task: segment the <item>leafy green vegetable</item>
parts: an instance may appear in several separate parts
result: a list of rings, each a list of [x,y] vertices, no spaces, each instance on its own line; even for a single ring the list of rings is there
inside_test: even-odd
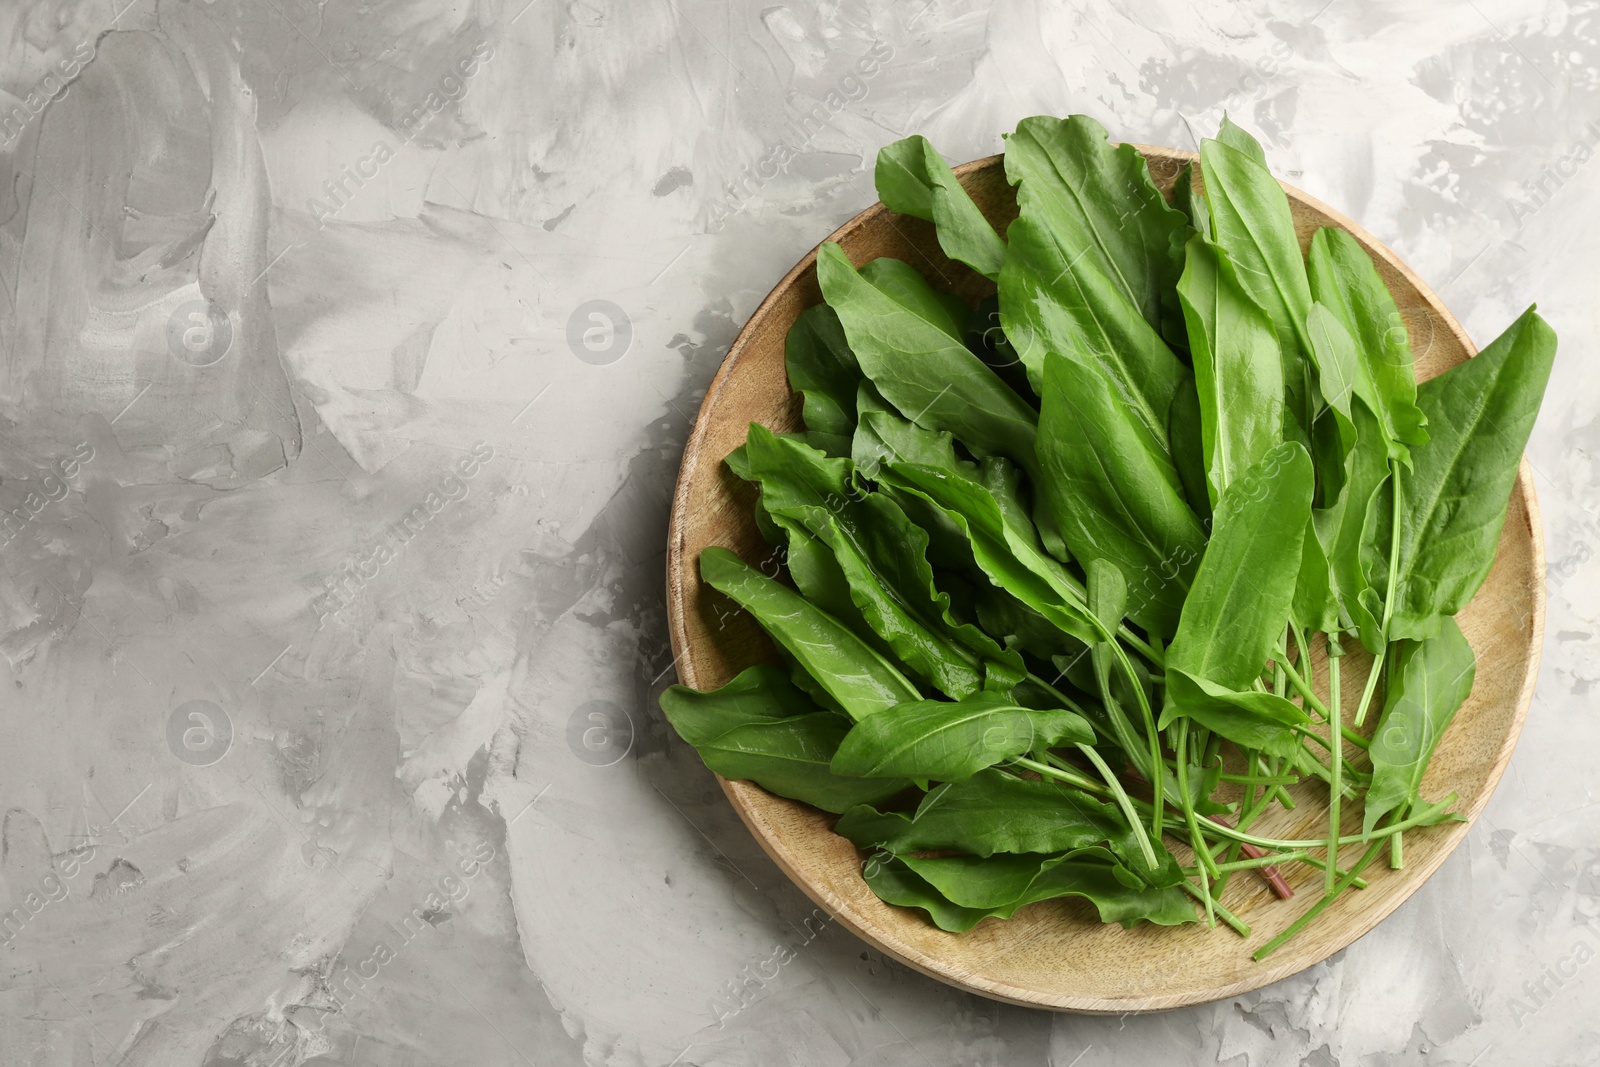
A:
[[[931,323],[956,341],[964,341],[965,327],[971,311],[959,297],[933,289],[917,270],[903,261],[887,257],[881,257],[862,264],[859,275],[880,292],[896,302],[917,319]]]
[[[1312,302],[1307,275],[1286,194],[1266,168],[1258,144],[1252,154],[1253,139],[1224,118],[1221,140],[1205,140],[1201,146],[1201,161],[1216,244],[1230,257],[1244,290],[1265,310],[1275,326],[1281,350],[1289,416],[1308,434],[1315,419],[1315,392],[1309,377],[1310,344],[1304,324]]]
[[[951,618],[949,598],[938,591],[925,553],[929,535],[912,523],[898,506],[880,494],[860,494],[851,483],[852,461],[830,458],[792,439],[780,438],[757,424],[751,428],[746,447],[748,471],[763,485],[762,505],[775,516],[796,522],[831,549],[859,615],[915,673],[955,698],[969,696],[984,687],[990,662],[1013,684],[1024,675],[1020,659],[973,626],[958,624]]]
[[[1026,779],[987,768],[962,781],[943,784],[926,794],[913,814],[881,813],[865,804],[848,810],[834,829],[863,848],[882,848],[896,854],[937,850],[951,850],[982,856],[1004,853],[1054,853],[1105,844],[1126,864],[1137,867],[1139,855],[1130,830],[1115,807],[1047,781]]]
[[[846,736],[833,760],[836,773],[859,777],[923,778],[947,782],[962,781],[984,768],[1029,752],[1066,743],[1091,743],[1094,731],[1080,715],[1064,708],[1040,711],[1018,705],[1002,694],[984,692],[957,702],[914,701],[862,720]]]
[[[1155,329],[1160,330],[1164,304],[1182,272],[1181,250],[1174,247],[1173,235],[1186,229],[1188,221],[1181,211],[1169,205],[1154,185],[1147,164],[1131,144],[1110,145],[1106,129],[1089,117],[1080,115],[1062,119],[1041,116],[1023,119],[1006,141],[1005,162],[1007,178],[1018,187],[1018,204],[1022,215],[1036,219],[1061,246],[1077,250],[1086,257],[1085,272],[1110,279],[1118,294]]]
[[[1416,404],[1417,388],[1408,334],[1396,304],[1372,262],[1355,238],[1344,230],[1324,226],[1314,234],[1308,255],[1309,283],[1314,300],[1330,310],[1353,339],[1359,353],[1367,392],[1360,395],[1376,413],[1396,459],[1406,454],[1402,447],[1427,443],[1426,418]]]
[[[863,370],[889,402],[916,425],[952,433],[980,455],[1005,455],[1027,468],[1032,466],[1037,414],[939,322],[918,313],[856,271],[838,245],[826,242],[818,251],[818,276],[824,296],[837,313]]]
[[[1413,470],[1400,479],[1403,503],[1394,569],[1391,573],[1381,553],[1374,551],[1374,587],[1392,598],[1392,618],[1388,621],[1387,638],[1423,639],[1437,634],[1443,618],[1458,613],[1478,590],[1492,565],[1510,494],[1553,363],[1556,344],[1555,332],[1530,307],[1510,328],[1475,357],[1420,385],[1417,401],[1431,431],[1430,441],[1411,450]],[[1379,496],[1375,510],[1374,532],[1387,533],[1393,521],[1394,497]]]
[[[1128,928],[1146,920],[1158,925],[1176,925],[1193,921],[1193,912],[1184,894],[1173,888],[1143,888],[1126,868],[1107,860],[1099,850],[1086,849],[1042,859],[1036,856],[954,857],[923,859],[901,857],[878,862],[866,881],[888,902],[925,909],[943,930],[966,931],[986,917],[1008,918],[1026,904],[1069,896],[1082,897],[1095,905],[1102,922],[1117,922]],[[897,867],[914,878],[895,877],[891,869]]]
[[[803,418],[809,431],[849,436],[855,423],[857,385],[863,374],[846,340],[836,313],[824,303],[803,311],[786,337],[786,369],[791,388],[803,395]]]
[[[1441,738],[1472,689],[1476,665],[1474,652],[1453,619],[1444,619],[1436,636],[1420,641],[1406,641],[1393,664],[1391,684],[1370,750],[1374,779],[1366,796],[1363,831],[1370,834],[1381,817],[1392,812],[1401,817],[1409,805],[1418,802],[1422,777]]]
[[[1206,538],[1200,522],[1185,500],[1177,472],[1164,450],[1136,421],[1096,370],[1072,359],[1052,354],[1047,361],[1038,446],[1044,499],[1072,556],[1082,559],[1103,558],[1116,564],[1130,582],[1129,617],[1152,632],[1165,635],[1173,631],[1188,585],[1188,579]]]
[[[1186,269],[1177,287],[1188,325],[1199,406],[1202,448],[1211,501],[1282,440],[1284,384],[1282,362],[1276,335],[1270,319],[1242,288],[1226,255],[1197,235],[1188,242]]]
[[[709,547],[700,556],[700,573],[705,582],[746,608],[778,643],[784,647],[852,717],[859,719],[898,704],[921,699],[921,693],[897,669],[838,620],[810,604],[796,592],[758,572],[725,548]]]
[[[850,723],[831,713],[821,711],[777,668],[760,664],[745,671],[720,689],[706,693],[675,685],[662,695],[661,705],[669,721],[684,739],[695,746],[710,769],[731,780],[758,780],[767,790],[835,813],[886,799],[910,786],[907,781],[852,779],[832,773],[829,764]]]
[[[1167,701],[1161,726],[1184,715],[1243,746],[1288,756],[1296,744],[1288,728],[1306,720],[1302,711],[1280,696],[1249,691],[1265,670],[1287,625],[1300,565],[1302,539],[1310,523],[1312,474],[1309,456],[1298,442],[1286,442],[1273,449],[1226,489],[1218,501],[1212,533],[1166,656]]]
[[[951,259],[962,261],[992,280],[998,277],[1007,247],[951,171],[950,167],[925,138],[915,135],[879,149],[874,177],[879,197],[888,209],[933,222],[942,249]]]

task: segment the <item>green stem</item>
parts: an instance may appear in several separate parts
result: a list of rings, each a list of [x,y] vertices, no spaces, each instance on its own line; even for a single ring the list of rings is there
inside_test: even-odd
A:
[[[1185,718],[1178,721],[1175,750],[1177,782],[1180,802],[1192,849],[1202,866],[1201,888],[1204,894],[1208,925],[1214,925],[1214,904],[1209,883],[1220,878],[1220,874],[1200,832],[1194,810],[1188,782],[1188,747],[1189,721]]]
[[[1292,852],[1272,854],[1259,857],[1213,864],[1216,870],[1223,873],[1246,870],[1304,860],[1310,854],[1302,850]]]
[[[1255,786],[1276,785],[1280,784],[1291,785],[1296,784],[1300,780],[1298,776],[1263,776],[1223,772],[1219,776],[1220,781],[1230,782]]]
[[[1280,662],[1291,685],[1303,699],[1309,709],[1315,711],[1324,719],[1328,719],[1328,708],[1315,694],[1310,686],[1295,667],[1287,661],[1287,649],[1279,648],[1277,652],[1278,658],[1276,662]]]
[[[1393,501],[1391,531],[1391,539],[1381,632],[1386,642],[1392,617],[1395,591],[1397,584],[1398,557],[1403,499],[1401,476],[1402,467],[1398,462],[1391,460]],[[1375,656],[1354,720],[1356,726],[1363,725],[1379,677],[1385,662],[1388,649],[1388,644]]]
[[[1205,902],[1209,901],[1216,915],[1243,937],[1249,937],[1251,928],[1225,907],[1185,879],[1180,886],[1198,901]]]
[[[1330,784],[1329,841],[1324,883],[1324,892],[1331,895],[1336,881],[1334,871],[1337,864],[1343,786],[1342,779],[1343,756],[1341,742],[1342,736],[1340,712],[1340,677],[1339,668],[1343,650],[1337,635],[1329,634],[1325,636],[1328,656],[1329,702],[1335,728],[1331,729],[1331,780]]]
[[[1320,870],[1327,870],[1329,865],[1322,860],[1307,854],[1301,862]],[[1351,884],[1355,889],[1367,889],[1368,883],[1364,878],[1356,877]],[[1334,866],[1334,872],[1337,877],[1343,877],[1348,871]]]
[[[1216,835],[1271,850],[1284,850],[1326,847],[1329,842],[1325,839],[1277,839],[1260,837],[1218,824],[1212,824],[1206,829]],[[1444,804],[1427,806],[1423,812],[1412,816],[1401,822],[1376,829],[1369,835],[1345,835],[1338,838],[1337,844],[1341,847],[1348,844],[1362,843],[1391,836],[1395,833],[1422,825],[1435,816]]]
[[[1010,764],[1033,771],[1045,777],[1053,778],[1091,793],[1109,798],[1113,796],[1112,791],[1101,781],[1088,777],[1058,757],[1048,752],[1044,754],[1050,765],[1025,757],[1015,757]],[[1141,801],[1132,800],[1136,807],[1148,806]]]
[[[1403,855],[1402,834],[1397,832],[1390,838],[1390,867],[1397,870],[1403,868]],[[1410,802],[1404,802],[1392,813],[1391,822],[1403,817]]]
[[[1289,940],[1318,916],[1342,891],[1350,886],[1376,855],[1383,843],[1375,842],[1360,859],[1352,870],[1338,880],[1332,892],[1326,894],[1296,921],[1253,954],[1252,959],[1258,962]]]
[[[1160,800],[1166,795],[1166,771],[1161,755],[1160,738],[1152,708],[1141,681],[1120,645],[1113,636],[1108,642],[1108,646],[1121,667],[1136,698],[1146,731],[1149,747],[1150,767],[1147,776],[1155,796]],[[1151,835],[1158,840],[1163,832],[1164,803],[1158,803],[1153,806],[1151,825]],[[1105,696],[1110,699],[1109,686]]]
[[[1134,831],[1142,854],[1149,868],[1154,871],[1160,866],[1150,838],[1136,812],[1132,801],[1104,760],[1092,746],[1080,743],[1077,748],[1095,767],[1105,781]]]

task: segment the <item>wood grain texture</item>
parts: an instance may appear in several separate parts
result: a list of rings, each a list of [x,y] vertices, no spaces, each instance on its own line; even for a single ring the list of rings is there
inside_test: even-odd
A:
[[[1368,870],[1369,889],[1347,892],[1311,926],[1260,964],[1249,956],[1317,900],[1322,874],[1300,864],[1284,872],[1299,892],[1289,901],[1276,900],[1260,877],[1235,876],[1221,899],[1253,928],[1247,940],[1222,927],[1123,928],[1100,924],[1087,904],[1051,900],[1027,907],[1010,920],[986,920],[966,935],[941,932],[919,911],[888,906],[876,898],[860,876],[863,853],[831,831],[834,817],[743,782],[721,781],[726,794],[767,853],[810,898],[863,939],[916,970],[988,998],[1056,1010],[1102,1013],[1160,1010],[1208,1002],[1262,987],[1322,961],[1371,930],[1424,882],[1467,834],[1470,820],[1406,833],[1404,870],[1392,871],[1381,861]],[[753,523],[754,492],[728,472],[721,460],[743,442],[751,421],[781,431],[799,428],[799,399],[789,391],[784,366],[784,337],[799,312],[820,301],[813,250],[782,279],[740,332],[703,401],[683,459],[670,523],[667,579],[670,635],[682,682],[699,689],[715,688],[752,663],[775,658],[768,639],[747,615],[733,613],[699,582],[695,562],[703,547],[723,544],[755,563],[773,554]],[[1545,556],[1531,471],[1524,459],[1495,562],[1484,587],[1458,619],[1479,660],[1475,688],[1440,745],[1422,787],[1425,799],[1459,793],[1458,810],[1475,821],[1506,768],[1532,698],[1544,628]],[[1423,380],[1463,361],[1477,351],[1439,298],[1389,250],[1342,215],[1286,185],[1303,247],[1317,227],[1332,225],[1348,230],[1369,253],[1402,312]],[[929,223],[891,213],[876,203],[831,235],[857,265],[879,256],[903,258],[935,284],[976,303],[993,285],[941,253]],[[955,171],[989,219],[1002,227],[1016,214],[1014,196],[997,155],[964,165]],[[1293,812],[1275,810],[1252,827],[1259,834],[1286,837],[1326,836],[1326,789],[1297,786]],[[1139,145],[1164,192],[1193,153]],[[1358,648],[1344,659],[1343,690],[1358,693],[1371,658]],[[1360,832],[1360,805],[1347,805],[1344,833]],[[1320,680],[1324,678],[1320,644],[1312,660]],[[1350,845],[1341,856],[1347,865],[1361,850]]]

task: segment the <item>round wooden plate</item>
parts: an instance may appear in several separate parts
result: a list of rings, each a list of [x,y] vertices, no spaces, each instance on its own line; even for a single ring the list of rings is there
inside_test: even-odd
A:
[[[1103,1013],[1158,1010],[1203,1003],[1255,989],[1303,970],[1349,945],[1392,912],[1432,874],[1469,831],[1464,821],[1406,833],[1404,869],[1373,864],[1367,889],[1347,892],[1315,922],[1260,964],[1250,954],[1317,900],[1322,875],[1300,864],[1284,872],[1299,891],[1292,900],[1278,901],[1259,877],[1233,877],[1222,900],[1252,928],[1250,938],[1196,924],[1174,928],[1105,926],[1080,901],[1048,901],[1027,907],[1010,920],[987,920],[965,935],[942,932],[920,912],[881,903],[861,879],[862,853],[831,831],[834,817],[744,782],[721,781],[727,796],[768,854],[811,899],[868,942],[911,967],[957,987],[998,1000],[1058,1010]],[[753,420],[781,432],[800,428],[800,399],[789,390],[784,367],[784,337],[800,311],[821,301],[813,251],[796,265],[760,305],[735,341],[703,401],[682,462],[669,533],[668,598],[670,634],[682,682],[699,689],[717,688],[747,666],[776,657],[756,622],[702,588],[695,563],[702,548],[723,544],[753,563],[773,558],[753,519],[754,491],[727,471],[722,458],[742,443]],[[1479,660],[1474,690],[1442,741],[1422,787],[1425,798],[1459,794],[1458,811],[1475,820],[1504,772],[1532,698],[1543,634],[1545,559],[1531,472],[1524,460],[1492,572],[1459,621]],[[1302,245],[1322,225],[1351,231],[1372,257],[1404,316],[1422,379],[1470,358],[1476,350],[1440,299],[1390,251],[1343,216],[1286,185]],[[993,290],[990,282],[942,255],[930,225],[873,205],[831,235],[857,265],[882,255],[905,259],[936,285],[974,302]],[[1001,233],[1017,211],[999,155],[963,165],[955,173]],[[1271,836],[1316,837],[1326,834],[1326,790],[1305,785],[1292,812],[1275,811],[1255,824],[1256,832]],[[1138,145],[1164,192],[1193,153]],[[1360,651],[1345,658],[1345,692],[1358,692],[1371,659]],[[1359,832],[1360,805],[1351,805],[1343,833]]]

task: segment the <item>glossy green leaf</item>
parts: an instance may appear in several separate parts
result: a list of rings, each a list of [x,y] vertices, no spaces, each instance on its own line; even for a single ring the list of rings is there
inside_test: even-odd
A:
[[[1243,748],[1259,750],[1274,756],[1293,758],[1301,745],[1291,728],[1309,722],[1304,712],[1292,702],[1272,693],[1229,687],[1169,665],[1166,671],[1167,701],[1160,724],[1162,729],[1179,716],[1186,717]]]
[[[882,147],[877,157],[875,179],[878,196],[889,210],[934,222],[941,247],[949,258],[965,263],[991,279],[997,278],[1006,253],[1006,246],[951,171],[949,165],[924,137],[915,135]]]
[[[1391,682],[1370,750],[1374,776],[1366,797],[1363,833],[1370,833],[1385,813],[1400,812],[1419,799],[1420,784],[1437,745],[1473,687],[1476,665],[1474,652],[1452,617],[1443,620],[1437,635],[1423,641],[1404,641],[1390,671]]]
[[[1216,139],[1220,142],[1248,156],[1265,169],[1267,165],[1266,155],[1262,147],[1256,139],[1224,115]]]
[[[856,417],[856,392],[863,373],[848,345],[836,314],[824,304],[802,311],[790,329],[785,342],[785,364],[790,387],[802,395],[804,424],[810,431],[847,436],[852,433]]]
[[[890,297],[918,319],[934,324],[943,332],[957,340],[964,340],[966,323],[972,310],[958,297],[950,293],[934,289],[916,269],[904,261],[888,257],[880,257],[861,265],[860,276],[882,293]]]
[[[1038,414],[985,364],[938,323],[914,312],[859,274],[837,244],[824,243],[818,251],[818,278],[826,300],[838,313],[851,346],[867,376],[894,407],[920,427],[950,432],[977,455],[1003,454],[1031,470]]]
[[[1185,501],[1178,475],[1163,447],[1156,445],[1106,383],[1101,373],[1072,359],[1052,354],[1047,361],[1038,446],[1044,501],[1073,557],[1080,559],[1102,558],[1117,564],[1130,588],[1129,617],[1148,630],[1163,635],[1173,632],[1193,568],[1206,538],[1198,518]]]
[[[1285,631],[1300,563],[1302,538],[1309,524],[1312,478],[1309,456],[1300,444],[1287,442],[1276,447],[1228,487],[1218,501],[1211,538],[1201,560],[1177,630],[1167,650],[1166,666],[1234,690],[1246,690],[1260,677]]]
[[[829,812],[842,812],[859,804],[879,802],[911,787],[909,780],[857,779],[834,774],[830,768],[831,756],[849,729],[848,721],[830,712],[818,711],[808,716],[739,726],[697,748],[707,768],[727,779],[753,781],[772,793],[807,803]]]
[[[790,588],[763,575],[726,548],[715,546],[704,549],[699,558],[702,579],[750,612],[774,640],[786,650],[854,718],[860,719],[886,708],[921,699],[921,692],[892,664],[853,633],[848,626],[816,607]]]
[[[1001,320],[1035,393],[1042,392],[1045,360],[1050,353],[1076,354],[1101,369],[1126,405],[1153,437],[1165,429],[1165,416],[1184,369],[1157,332],[1119,292],[1112,280],[1094,269],[1048,225],[1026,211],[1008,228],[1009,253],[999,281]]]
[[[1209,242],[1213,239],[1210,218],[1210,209],[1203,193],[1196,187],[1194,179],[1194,164],[1186,162],[1181,168],[1174,184],[1172,198],[1173,207],[1184,212],[1194,230]]]
[[[853,779],[833,774],[829,763],[850,726],[848,720],[821,710],[774,665],[751,667],[718,690],[703,692],[675,685],[661,695],[661,708],[677,732],[699,752],[708,768],[728,779],[754,781],[768,791],[836,812],[881,801],[909,787],[909,781]]]
[[[1272,321],[1243,289],[1226,254],[1197,236],[1188,242],[1186,268],[1177,288],[1188,326],[1196,392],[1198,396],[1203,453],[1211,501],[1283,439],[1284,380],[1281,354]]]
[[[679,735],[692,746],[699,746],[737,727],[753,723],[778,721],[815,713],[817,708],[814,702],[792,684],[783,668],[772,664],[761,664],[748,668],[716,690],[702,691],[676,684],[661,694],[660,704],[669,721]]]
[[[984,692],[960,701],[913,701],[862,720],[849,732],[834,758],[835,773],[859,777],[898,777],[953,781],[964,780],[984,768],[1026,753],[1064,743],[1092,743],[1093,730],[1081,716],[1065,709],[1039,711],[1020,706],[1003,694]]]
[[[1201,408],[1194,377],[1188,374],[1180,384],[1169,414],[1168,437],[1169,450],[1176,468],[1186,501],[1204,525],[1208,525],[1212,507],[1206,469]]]
[[[1396,459],[1406,454],[1403,446],[1421,445],[1427,441],[1426,418],[1416,403],[1417,386],[1408,332],[1395,302],[1369,256],[1352,235],[1341,229],[1326,226],[1314,233],[1308,255],[1309,284],[1314,300],[1328,308],[1345,328],[1356,346],[1370,395],[1362,394],[1379,420]]]
[[[1530,307],[1510,328],[1475,357],[1420,385],[1418,399],[1431,435],[1427,443],[1412,449],[1412,471],[1397,471],[1403,496],[1396,575],[1388,576],[1386,547],[1393,514],[1392,495],[1381,493],[1374,511],[1374,536],[1380,540],[1369,555],[1377,572],[1373,585],[1380,594],[1393,582],[1393,615],[1386,637],[1423,639],[1438,633],[1441,618],[1457,614],[1479,589],[1492,564],[1520,461],[1548,381],[1556,349],[1556,334]]]
[[[1085,642],[1096,640],[1097,631],[1088,614],[1081,585],[1076,585],[1059,563],[1045,554],[1035,533],[1007,522],[999,505],[981,484],[943,469],[906,463],[889,465],[884,474],[900,493],[909,493],[938,508],[966,536],[976,562],[991,581],[1040,614],[1063,631]]]
[[[883,848],[895,854],[923,851],[951,850],[984,857],[1000,853],[1052,853],[1105,844],[1131,869],[1139,872],[1144,866],[1137,844],[1120,811],[1079,791],[1045,781],[1025,779],[992,768],[978,772],[965,781],[941,784],[925,795],[913,814],[881,813],[867,805],[849,810],[839,821],[834,830],[864,849]]]
[[[1371,529],[1377,498],[1386,491],[1389,469],[1386,440],[1372,412],[1359,399],[1352,406],[1355,443],[1346,457],[1344,485],[1334,506],[1314,512],[1313,524],[1320,549],[1326,559],[1329,591],[1339,605],[1341,627],[1357,629],[1367,650],[1375,654],[1384,645],[1378,621],[1365,605],[1371,590],[1362,546]],[[1301,617],[1302,624],[1313,625],[1307,618]]]
[[[1252,139],[1225,119],[1226,141],[1206,139],[1201,145],[1201,161],[1216,243],[1230,257],[1242,286],[1273,322],[1280,346],[1289,413],[1307,433],[1314,422],[1314,391],[1309,375],[1310,345],[1304,324],[1312,302],[1305,264],[1285,192],[1265,166],[1260,155],[1233,146]]]
[[[1123,879],[1132,877],[1125,867],[1108,861],[1099,850],[1083,850],[1057,857],[1005,856],[984,860],[971,857],[877,859],[868,860],[867,883],[886,902],[924,909],[941,929],[955,932],[966,931],[986,917],[1008,918],[1028,903],[1070,896],[1083,897],[1095,905],[1102,922],[1116,922],[1130,928],[1143,921],[1170,926],[1196,921],[1194,910],[1187,897],[1175,888],[1130,887]],[[982,901],[977,907],[955,901]]]
[[[1016,187],[1020,214],[1038,220],[1061,246],[1083,256],[1085,271],[1111,280],[1117,294],[1157,331],[1162,323],[1163,294],[1172,291],[1182,270],[1180,249],[1174,247],[1173,235],[1188,228],[1184,214],[1167,203],[1152,180],[1147,163],[1131,144],[1110,145],[1106,129],[1088,116],[1076,115],[1063,119],[1043,116],[1024,118],[1006,139],[1004,163],[1008,180]]]
[[[926,554],[929,536],[884,495],[859,491],[851,479],[852,461],[829,458],[798,442],[778,437],[759,425],[752,425],[746,445],[749,470],[763,485],[762,505],[775,517],[795,521],[828,546],[846,580],[850,597],[866,623],[912,671],[952,697],[967,697],[985,687],[991,664],[1014,683],[1025,674],[1019,655],[1003,648],[975,626],[959,624],[951,617],[949,597],[938,591]]]

